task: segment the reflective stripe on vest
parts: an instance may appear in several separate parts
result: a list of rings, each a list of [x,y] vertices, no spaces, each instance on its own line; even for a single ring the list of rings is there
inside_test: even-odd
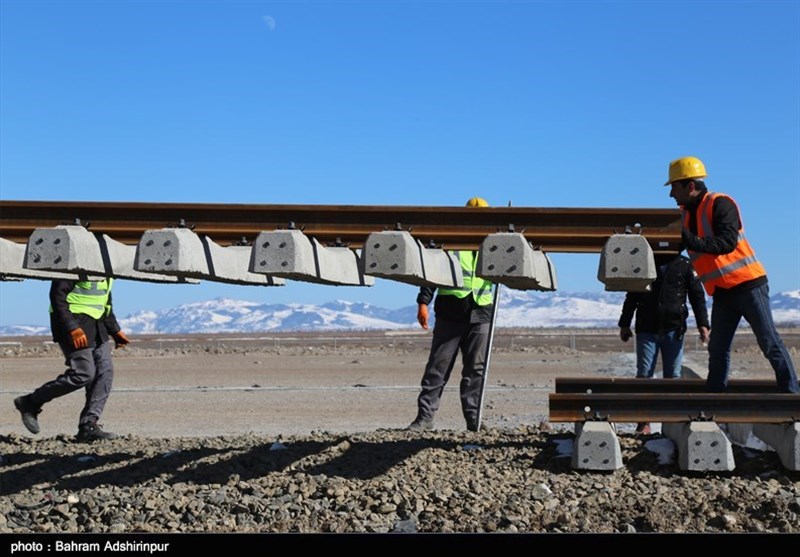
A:
[[[697,221],[697,236],[704,238],[713,238],[713,206],[714,200],[720,197],[725,197],[734,203],[739,214],[740,225],[736,247],[733,251],[727,254],[710,254],[688,250],[689,256],[694,268],[706,291],[709,295],[713,295],[715,287],[731,288],[737,285],[766,275],[765,270],[756,257],[754,251],[745,237],[743,224],[738,206],[733,199],[723,194],[708,192],[702,200],[696,209]],[[688,229],[690,220],[690,213],[684,209],[683,214],[684,227]]]
[[[455,251],[454,254],[458,257],[462,272],[463,280],[463,286],[460,288],[439,288],[439,295],[450,295],[459,298],[465,298],[471,294],[478,306],[486,306],[492,304],[492,295],[491,293],[492,283],[479,277],[475,273],[478,255],[477,252],[467,251]]]
[[[78,281],[65,299],[69,305],[69,310],[74,314],[85,314],[90,316],[94,319],[99,319],[107,315],[111,310],[108,300],[113,280],[111,278],[101,281]]]

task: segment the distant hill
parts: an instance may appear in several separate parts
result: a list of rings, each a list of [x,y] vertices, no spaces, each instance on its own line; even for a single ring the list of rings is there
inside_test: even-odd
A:
[[[372,329],[384,330],[416,328],[416,304],[392,310],[365,303],[334,301],[322,305],[300,304],[269,304],[225,298],[220,298],[201,302],[186,304],[162,311],[142,311],[118,319],[126,331],[136,334],[149,333],[213,333],[232,332],[365,330]],[[620,292],[550,293],[512,290],[505,287],[501,292],[500,310],[498,317],[498,327],[587,328],[616,326],[625,294]],[[778,293],[770,298],[775,322],[783,326],[800,326],[800,290]],[[13,336],[49,334],[49,327],[14,325],[0,327],[0,336]]]

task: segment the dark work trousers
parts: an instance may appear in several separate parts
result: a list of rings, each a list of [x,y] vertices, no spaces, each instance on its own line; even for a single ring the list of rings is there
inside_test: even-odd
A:
[[[709,373],[707,379],[707,390],[713,392],[723,392],[726,388],[729,380],[731,347],[735,333],[742,317],[749,323],[761,350],[773,368],[779,391],[785,393],[800,393],[797,376],[791,359],[774,324],[770,306],[768,284],[740,291],[727,292],[719,290],[714,293],[711,320],[711,334],[709,344]]]
[[[68,368],[65,372],[52,381],[46,383],[34,391],[29,398],[31,403],[39,407],[56,398],[65,395],[81,388],[85,388],[86,394],[86,401],[79,420],[79,426],[99,419],[111,391],[113,378],[113,365],[109,340],[98,346],[70,352],[71,348],[70,344],[61,343],[61,348],[65,355],[65,364]]]
[[[418,418],[431,420],[438,409],[444,388],[447,383],[459,352],[461,352],[463,365],[460,392],[463,416],[468,421],[477,419],[486,360],[486,351],[489,338],[489,323],[462,323],[449,321],[436,317],[430,354],[421,384],[422,390],[418,398]]]

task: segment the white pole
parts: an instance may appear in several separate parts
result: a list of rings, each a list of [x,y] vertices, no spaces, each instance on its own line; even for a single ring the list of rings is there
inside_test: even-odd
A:
[[[488,379],[489,368],[492,349],[495,326],[499,303],[500,284],[496,284],[494,290],[492,314],[489,326],[489,337],[486,350],[484,370],[477,416],[477,427],[480,431],[482,420],[482,412],[486,386]]]

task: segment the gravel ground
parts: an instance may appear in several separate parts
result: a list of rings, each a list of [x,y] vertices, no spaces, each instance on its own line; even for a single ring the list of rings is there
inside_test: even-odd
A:
[[[273,439],[256,436],[168,439],[124,438],[91,446],[74,443],[65,436],[34,441],[13,435],[0,438],[3,461],[3,495],[0,499],[0,532],[8,532],[489,532],[800,532],[800,474],[784,472],[774,452],[757,452],[735,447],[735,473],[682,474],[674,462],[660,464],[657,453],[649,451],[646,444],[660,441],[657,435],[642,438],[621,434],[624,468],[609,474],[571,471],[569,458],[559,451],[572,437],[529,427],[506,431],[492,429],[477,433],[441,431],[413,434],[395,429],[347,436],[319,432],[312,435]]]
[[[73,442],[73,424],[81,401],[67,396],[62,408],[46,409],[41,436],[27,435],[10,405],[13,397],[52,375],[59,362],[54,354],[9,354],[2,361],[2,429],[0,433],[0,533],[157,532],[506,532],[510,533],[713,532],[800,532],[800,473],[784,470],[775,453],[734,446],[736,470],[729,473],[690,473],[680,471],[674,459],[659,460],[659,453],[672,442],[656,434],[640,438],[620,427],[624,467],[614,472],[578,472],[570,469],[571,431],[556,428],[519,410],[516,391],[528,398],[551,389],[553,376],[580,369],[585,373],[617,373],[615,361],[630,364],[630,353],[590,354],[562,348],[548,351],[522,349],[495,355],[486,430],[472,434],[461,429],[456,392],[448,391],[437,430],[416,434],[401,429],[411,418],[425,352],[393,353],[391,366],[385,354],[340,349],[319,354],[282,354],[289,372],[270,376],[272,386],[283,387],[300,380],[291,371],[318,356],[341,363],[341,370],[331,363],[328,375],[304,377],[311,383],[328,382],[330,389],[364,380],[377,390],[339,411],[338,422],[307,422],[296,434],[278,424],[259,429],[242,419],[233,434],[214,434],[216,407],[205,406],[206,419],[193,421],[191,435],[159,434],[157,423],[132,432],[127,427],[118,440],[90,445]],[[132,389],[127,400],[124,389],[145,383],[148,398],[174,384],[207,383],[215,374],[157,373],[180,360],[193,367],[192,354],[138,353],[132,350],[116,360],[122,392],[112,394],[107,412],[118,425],[125,424],[111,409],[146,404]],[[359,407],[382,386],[395,386],[390,428],[371,420],[373,409]],[[306,416],[319,414],[329,402],[322,389],[302,408]],[[254,376],[238,368],[220,383],[253,387]],[[266,361],[266,352],[246,351],[243,361]],[[300,386],[279,393],[284,399],[301,396]],[[208,369],[214,355],[205,351],[203,369]],[[541,373],[530,378],[531,360]],[[263,376],[263,366],[255,365],[252,373]],[[138,366],[149,361],[151,375]],[[149,424],[144,410],[137,421]],[[503,421],[518,409],[517,419]],[[274,369],[278,354],[268,360]],[[398,378],[399,369],[411,368]]]

